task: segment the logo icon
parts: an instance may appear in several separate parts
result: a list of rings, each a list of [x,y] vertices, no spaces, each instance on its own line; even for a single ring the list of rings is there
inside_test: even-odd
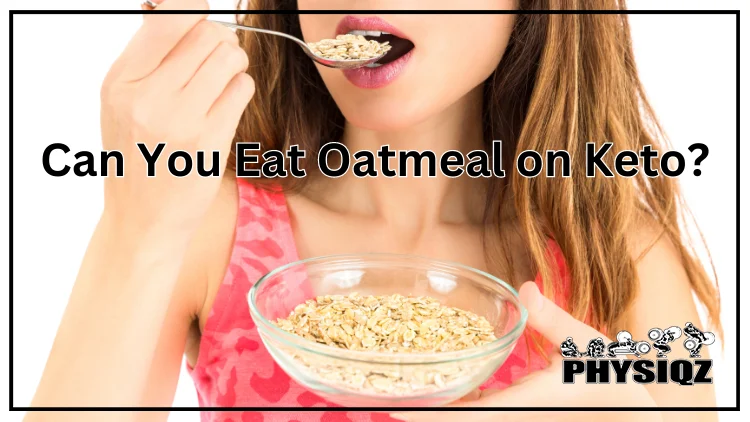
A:
[[[617,341],[610,343],[607,347],[607,355],[610,357],[615,357],[619,355],[634,355],[639,358],[644,354],[646,354],[652,349],[648,342],[644,341],[633,341],[631,333],[627,331],[620,331],[616,337]]]
[[[657,358],[665,358],[670,351],[671,353],[671,348],[668,343],[674,342],[678,338],[680,338],[682,334],[682,330],[677,326],[673,326],[663,330],[659,328],[652,328],[647,334],[650,340],[653,341],[653,348],[657,350]]]
[[[572,337],[567,337],[565,341],[560,346],[562,356],[568,358],[579,358],[583,356],[579,351],[576,344],[573,341]]]
[[[689,350],[691,358],[699,358],[701,357],[699,353],[703,345],[710,345],[714,343],[715,339],[715,335],[710,332],[703,332],[696,328],[691,322],[687,322],[684,331],[687,337],[683,344],[686,350]]]
[[[603,340],[601,337],[590,340],[587,347],[587,352],[584,356],[596,358],[600,358],[604,357],[604,353],[605,347]]]

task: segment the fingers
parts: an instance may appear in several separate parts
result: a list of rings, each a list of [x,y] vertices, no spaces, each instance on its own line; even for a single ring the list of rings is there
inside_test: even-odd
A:
[[[153,78],[155,84],[159,86],[170,85],[179,90],[183,89],[194,76],[200,67],[218,46],[222,42],[227,42],[233,45],[238,45],[239,41],[233,31],[217,23],[204,20],[198,23],[181,39],[177,45],[164,59],[160,65],[149,78]]]
[[[534,282],[527,282],[521,286],[519,293],[521,301],[528,311],[528,325],[554,344],[559,345],[569,337],[586,342],[593,338],[602,337],[606,344],[607,340],[603,335],[593,328],[576,319],[559,307],[553,302],[542,295]]]
[[[222,93],[213,105],[208,114],[208,126],[213,133],[223,139],[232,139],[232,135],[236,130],[238,124],[242,113],[255,92],[255,87],[253,79],[247,74],[243,72],[234,76]]]
[[[131,81],[140,79],[148,75],[155,70],[169,53],[178,43],[194,26],[207,17],[208,13],[203,14],[151,14],[144,16],[144,22],[118,59],[113,67],[120,74],[123,79]],[[208,10],[207,0],[164,0],[156,10]]]
[[[221,42],[203,63],[183,91],[181,100],[189,104],[194,104],[198,113],[206,114],[228,86],[231,80],[239,73],[244,73],[249,64],[247,54],[238,46],[229,42]]]

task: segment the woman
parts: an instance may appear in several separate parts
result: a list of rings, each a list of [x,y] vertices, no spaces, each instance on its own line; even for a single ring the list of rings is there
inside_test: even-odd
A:
[[[358,29],[391,33],[394,49],[377,67],[345,72],[316,66],[288,40],[251,33],[235,33],[205,20],[205,15],[146,15],[143,25],[107,75],[102,91],[102,129],[105,149],[118,149],[126,155],[126,177],[105,180],[105,209],[88,250],[33,405],[169,406],[184,353],[202,406],[328,406],[332,405],[298,385],[276,366],[260,342],[245,301],[248,288],[269,269],[300,258],[341,253],[374,252],[410,253],[459,262],[490,272],[516,285],[529,312],[529,331],[502,368],[478,390],[455,406],[712,406],[714,401],[711,385],[561,384],[560,355],[551,349],[569,337],[581,342],[600,337],[605,345],[622,329],[641,337],[650,329],[699,320],[691,294],[698,296],[716,330],[720,329],[717,290],[688,247],[679,225],[677,181],[669,178],[585,177],[581,156],[586,142],[615,144],[606,162],[622,149],[637,150],[645,145],[664,146],[638,80],[625,15],[465,14],[247,15],[243,23],[283,31],[311,41]],[[505,164],[523,150],[567,150],[573,158],[571,178],[522,178],[508,171],[505,178],[355,178],[350,173],[335,179],[316,174],[314,155],[323,143],[341,140],[351,151],[381,148],[465,152],[488,147],[493,140],[502,140]],[[175,150],[218,150],[228,158],[234,141],[260,141],[265,151],[299,143],[308,154],[306,179],[245,180],[234,177],[233,156],[222,178],[172,177],[159,167],[156,178],[148,178],[136,144],[141,141],[152,151],[158,142],[166,142],[163,157]],[[382,413],[301,412],[205,412],[203,421],[270,421],[391,420]],[[347,8],[349,1],[255,1],[252,6],[264,9]],[[405,420],[496,420],[497,413],[391,414]],[[472,2],[474,8],[560,9],[557,1],[484,1]],[[55,420],[165,420],[164,413],[90,415],[54,415]],[[684,414],[650,412],[637,414],[640,420],[714,420],[716,415],[699,412]],[[504,419],[578,419],[589,416],[542,412],[500,415]],[[207,9],[204,0],[163,0],[158,10]],[[578,1],[578,9],[617,9],[616,2]],[[447,9],[453,1],[425,1],[408,5]],[[388,10],[401,4],[384,0],[367,2],[366,7]],[[687,350],[673,350],[671,359],[687,358]],[[634,415],[607,414],[608,418],[630,420]],[[44,419],[45,414],[29,414],[28,420]]]

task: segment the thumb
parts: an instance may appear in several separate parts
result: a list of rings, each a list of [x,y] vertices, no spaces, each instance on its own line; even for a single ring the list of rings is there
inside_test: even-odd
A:
[[[576,340],[580,339],[584,344],[594,338],[601,337],[605,343],[609,341],[605,336],[593,328],[576,319],[547,298],[543,296],[534,282],[526,282],[521,287],[519,293],[520,299],[528,312],[527,324],[551,342],[558,345],[570,337]]]

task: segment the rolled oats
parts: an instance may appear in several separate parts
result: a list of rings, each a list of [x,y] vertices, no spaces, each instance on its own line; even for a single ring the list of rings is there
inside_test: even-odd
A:
[[[368,40],[362,35],[345,34],[343,35],[337,35],[335,39],[325,39],[318,42],[307,43],[314,55],[327,59],[334,60],[354,60],[369,59],[378,57],[388,52],[391,48],[388,42],[381,43],[375,40]]]
[[[353,293],[347,296],[337,295],[320,296],[297,305],[287,318],[278,318],[276,325],[286,331],[318,343],[341,349],[380,352],[386,357],[401,353],[436,353],[464,350],[486,344],[496,340],[493,327],[485,318],[464,310],[443,305],[438,300],[428,297],[409,297],[396,294],[389,296],[364,296]],[[367,362],[349,361],[344,364],[334,357],[303,355],[290,350],[290,354],[317,378],[359,392],[374,394],[403,395],[423,393],[427,390],[439,390],[467,380],[481,363],[461,361],[457,363],[394,365],[398,360],[391,362]]]

